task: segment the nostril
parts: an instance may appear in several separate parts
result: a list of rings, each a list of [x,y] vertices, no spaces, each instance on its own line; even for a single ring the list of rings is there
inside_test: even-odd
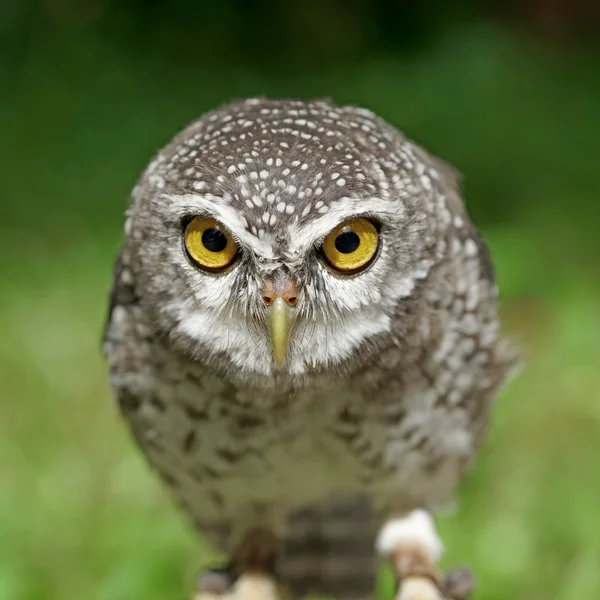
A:
[[[263,301],[267,306],[271,304],[272,302],[272,297],[265,295],[262,296]]]
[[[292,305],[292,306],[296,305],[297,301],[297,297],[295,296],[291,296],[293,297],[288,297],[287,300],[288,304]]]

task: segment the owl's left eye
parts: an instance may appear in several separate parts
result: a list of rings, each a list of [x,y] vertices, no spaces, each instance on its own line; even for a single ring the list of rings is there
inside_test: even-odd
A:
[[[373,222],[365,218],[355,218],[340,225],[327,235],[323,243],[322,252],[327,264],[337,271],[348,274],[355,273],[369,266],[375,257],[379,246],[379,233]]]
[[[203,268],[212,271],[219,271],[231,266],[239,254],[239,248],[229,231],[215,219],[197,216],[191,219],[185,227],[184,236],[184,241],[187,252],[194,262]]]

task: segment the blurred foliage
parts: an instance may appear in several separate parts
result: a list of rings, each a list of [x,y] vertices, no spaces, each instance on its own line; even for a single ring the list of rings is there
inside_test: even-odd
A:
[[[594,461],[600,450],[600,263],[597,148],[600,131],[600,51],[595,40],[598,21],[593,3],[544,0],[521,2],[408,2],[308,0],[302,3],[226,0],[216,3],[145,0],[0,0],[0,528],[0,600],[179,599],[189,590],[196,569],[211,556],[171,506],[131,442],[109,396],[99,346],[112,261],[118,246],[127,194],[149,157],[189,120],[231,98],[251,95],[325,97],[374,109],[426,147],[456,165],[462,173],[469,209],[488,241],[496,261],[507,326],[526,348],[530,358],[522,375],[500,399],[491,435],[477,467],[463,488],[458,512],[439,519],[451,562],[464,561],[476,570],[486,600],[600,598],[599,472]]]
[[[5,173],[2,196],[8,194],[3,224],[12,227],[27,215],[34,197],[53,205],[45,219],[88,219],[96,227],[115,224],[134,177],[150,155],[176,131],[204,111],[230,99],[253,94],[306,97],[331,95],[336,101],[363,104],[379,112],[430,149],[456,165],[463,173],[472,214],[480,224],[547,218],[553,224],[565,211],[564,198],[569,198],[569,210],[583,214],[576,227],[596,216],[595,202],[600,186],[594,165],[600,94],[600,49],[575,43],[553,45],[472,16],[470,21],[457,19],[466,12],[469,2],[409,4],[396,3],[352,1],[343,9],[331,0],[323,5],[268,2],[142,2],[130,0],[112,6],[105,0],[47,0],[41,5],[4,0],[3,73],[0,97],[0,163]]]

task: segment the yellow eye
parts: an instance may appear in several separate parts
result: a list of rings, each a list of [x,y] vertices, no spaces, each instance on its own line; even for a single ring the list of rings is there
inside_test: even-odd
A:
[[[209,270],[216,271],[224,269],[232,264],[238,255],[238,247],[231,235],[218,221],[210,218],[194,217],[185,227],[184,240],[187,251],[193,260],[200,266]]]
[[[365,218],[357,218],[340,225],[326,236],[322,250],[327,263],[335,270],[346,273],[352,273],[368,266],[376,254],[379,244],[379,234],[373,223]]]

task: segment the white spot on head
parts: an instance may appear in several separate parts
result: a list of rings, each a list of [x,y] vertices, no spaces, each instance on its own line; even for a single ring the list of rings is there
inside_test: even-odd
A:
[[[466,256],[471,257],[472,257],[476,256],[478,252],[478,248],[476,244],[473,240],[469,238],[464,244],[464,248]]]

